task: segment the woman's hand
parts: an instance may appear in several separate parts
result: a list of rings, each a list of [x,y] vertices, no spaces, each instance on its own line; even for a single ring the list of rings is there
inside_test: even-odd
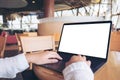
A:
[[[55,63],[59,61],[59,60],[63,60],[62,59],[56,52],[48,51],[44,51],[46,52],[38,53],[26,54],[26,58],[29,63],[32,63],[40,65],[42,64]]]
[[[87,61],[85,56],[77,55],[73,55],[75,56],[72,56],[70,60],[66,63],[66,67],[67,66],[73,63],[83,61],[88,64],[89,67],[91,65],[91,61],[87,60],[89,61]]]

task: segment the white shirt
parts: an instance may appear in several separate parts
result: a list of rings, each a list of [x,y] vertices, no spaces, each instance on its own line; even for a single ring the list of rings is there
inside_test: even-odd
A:
[[[29,65],[26,59],[24,54],[21,54],[13,57],[0,59],[0,78],[13,78],[17,76],[15,75],[19,72],[22,72],[23,71],[29,67]]]
[[[19,54],[19,55],[12,57],[8,58],[0,59],[0,78],[12,78],[16,77],[16,74],[23,71],[29,67],[29,65],[26,59],[24,54]],[[63,73],[65,80],[93,80],[94,78],[93,72],[91,70],[86,63],[82,62],[76,62],[78,63],[74,63],[70,65],[64,69]]]
[[[92,71],[88,65],[84,62],[75,62],[77,63],[73,63],[65,68],[63,71],[64,79],[67,80],[94,80],[94,75]]]

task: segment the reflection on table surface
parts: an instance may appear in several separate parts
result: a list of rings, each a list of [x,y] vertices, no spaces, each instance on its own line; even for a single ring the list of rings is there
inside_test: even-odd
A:
[[[106,63],[96,72],[95,73],[95,79],[93,80],[119,80],[120,78],[120,52],[115,52],[111,51],[113,52],[109,52],[108,56],[108,60],[107,63]],[[34,66],[34,71],[38,78],[44,80],[63,80],[63,78],[62,74],[56,72],[39,66]]]

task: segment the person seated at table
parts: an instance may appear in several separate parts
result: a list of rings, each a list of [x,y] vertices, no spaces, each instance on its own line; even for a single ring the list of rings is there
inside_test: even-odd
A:
[[[50,51],[46,51],[42,53],[22,54],[20,54],[13,57],[5,58],[1,58],[0,61],[0,78],[12,78],[16,77],[16,74],[25,70],[29,67],[29,63],[33,63],[38,65],[51,63],[55,63],[63,59],[55,52]],[[86,61],[86,58],[85,57],[77,56],[73,56],[70,60],[70,61],[66,63],[66,67],[63,72],[63,73],[65,80],[93,80],[94,78],[93,74],[90,68],[90,61]]]

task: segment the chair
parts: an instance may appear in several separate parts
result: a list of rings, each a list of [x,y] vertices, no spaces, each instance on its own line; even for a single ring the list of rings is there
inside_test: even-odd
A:
[[[55,50],[55,44],[54,37],[52,36],[35,36],[37,37],[33,36],[35,37],[27,36],[20,36],[22,47],[24,53],[33,53],[41,51],[50,50]],[[32,69],[32,65],[30,65],[30,69]]]
[[[16,36],[14,35],[8,35],[7,37],[6,44],[16,44],[17,42]]]
[[[18,47],[18,51],[21,52],[22,50],[21,42],[20,37],[21,36],[28,36],[28,34],[16,33],[15,34],[17,41]]]
[[[4,53],[6,44],[6,40],[7,36],[3,37],[4,36],[0,36],[0,58],[3,58],[4,57]]]
[[[62,34],[58,33],[55,33],[51,34],[44,34],[46,35],[43,34],[39,36],[46,36],[47,35],[48,36],[49,35],[54,37],[55,44],[55,48],[58,48],[59,41],[60,39],[60,35]]]
[[[22,47],[23,48],[23,52],[32,52],[44,50],[50,49],[55,50],[55,44],[54,37],[52,36],[38,36],[34,37],[28,36],[20,36]]]

